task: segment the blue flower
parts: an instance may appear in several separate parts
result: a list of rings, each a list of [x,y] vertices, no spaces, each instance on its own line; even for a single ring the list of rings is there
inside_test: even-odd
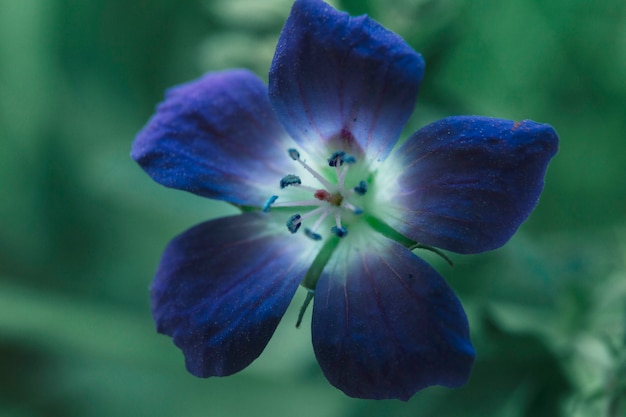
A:
[[[412,113],[424,69],[423,59],[400,38],[366,16],[352,18],[319,0],[297,0],[282,31],[269,75],[269,87],[246,69],[210,73],[199,79],[171,89],[133,144],[132,156],[158,183],[231,203],[243,210],[241,214],[199,224],[172,240],[164,253],[151,289],[153,315],[159,332],[169,335],[185,355],[187,370],[198,377],[225,376],[242,370],[262,353],[299,285],[304,285],[313,300],[312,336],[315,355],[328,381],[351,397],[409,399],[416,391],[433,384],[457,388],[468,380],[475,356],[463,307],[440,275],[412,252],[416,248],[472,254],[499,248],[511,237],[537,204],[548,162],[557,151],[557,135],[550,126],[529,121],[518,122],[475,116],[450,117],[423,127],[395,149],[399,135]]]

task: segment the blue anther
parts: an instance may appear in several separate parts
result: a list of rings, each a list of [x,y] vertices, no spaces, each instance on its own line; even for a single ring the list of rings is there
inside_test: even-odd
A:
[[[353,213],[356,215],[360,215],[364,213],[364,210],[360,208],[357,207],[355,208]]]
[[[290,217],[286,223],[286,225],[289,231],[293,234],[297,232],[301,225],[301,215],[297,214],[295,214]]]
[[[359,195],[365,195],[368,189],[368,185],[366,181],[362,180],[358,183],[360,184],[356,187],[354,187],[354,191]]]
[[[343,165],[344,161],[345,153],[344,151],[335,151],[328,160],[328,164],[332,167],[339,166]]]
[[[343,159],[343,162],[347,164],[352,164],[356,163],[356,160],[354,156],[350,155],[346,155]]]
[[[278,196],[274,195],[273,195],[267,200],[263,208],[263,212],[270,212],[271,205],[278,199]]]
[[[292,148],[288,150],[289,155],[293,160],[297,160],[300,158],[300,154],[297,149]]]
[[[288,174],[280,180],[280,188],[283,189],[288,186],[293,185],[297,185],[301,184],[301,178],[297,176],[292,174]]]
[[[309,228],[305,228],[305,235],[315,241],[318,241],[322,239],[322,236],[319,234],[314,232],[310,229]]]
[[[331,228],[331,232],[337,236],[341,238],[345,237],[348,233],[348,230],[344,227],[340,227],[334,226]]]

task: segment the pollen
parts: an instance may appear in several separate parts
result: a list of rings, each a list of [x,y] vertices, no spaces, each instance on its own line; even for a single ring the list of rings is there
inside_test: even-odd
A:
[[[297,214],[295,214],[290,217],[286,223],[286,225],[289,231],[293,234],[297,232],[301,225],[301,215]]]
[[[272,204],[276,203],[275,202],[278,198],[278,196],[274,195],[272,195],[266,202],[264,205],[263,210],[263,212],[270,212]]]
[[[348,230],[344,227],[340,227],[334,226],[331,228],[331,232],[337,236],[341,238],[347,236],[348,232]]]
[[[288,152],[289,156],[294,160],[298,160],[300,157],[300,153],[295,149],[289,149]]]
[[[354,193],[355,191],[358,195],[362,195],[366,194],[368,187],[368,185],[366,181],[361,180],[359,183],[360,184],[356,187],[354,187]]]
[[[283,189],[286,187],[293,185],[300,185],[301,183],[301,178],[297,176],[292,174],[288,174],[280,180],[280,188]]]

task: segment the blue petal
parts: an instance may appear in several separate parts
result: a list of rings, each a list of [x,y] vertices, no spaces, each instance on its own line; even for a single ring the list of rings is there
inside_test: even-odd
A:
[[[172,89],[168,91],[164,102],[160,104],[155,114],[138,135],[133,145],[131,155],[154,180],[166,186],[185,190],[207,197],[244,205],[262,206],[264,201],[273,193],[279,180],[289,168],[288,148],[291,141],[276,118],[268,99],[266,87],[260,79],[251,72],[243,70],[232,70],[215,73],[210,73],[199,79]],[[279,168],[284,163],[285,169]]]
[[[520,122],[472,116],[446,118],[422,128],[403,144],[385,164],[388,172],[385,187],[392,188],[388,201],[379,203],[384,207],[384,220],[400,232],[421,243],[461,253],[477,253],[497,248],[506,243],[535,207],[543,188],[547,165],[557,151],[559,137],[550,126],[527,120]]]
[[[423,58],[396,35],[366,16],[352,18],[319,0],[297,0],[282,31],[269,75],[270,99],[279,117],[292,137],[312,154],[322,141],[335,150],[345,150],[357,154],[354,149],[366,151],[369,158],[384,159],[395,144],[404,125],[412,113],[424,68]]]
[[[379,237],[371,237],[359,247],[341,243],[318,283],[315,295],[312,328],[313,345],[322,370],[331,383],[351,397],[375,399],[393,398],[407,400],[417,391],[431,385],[456,387],[466,383],[473,364],[474,351],[469,338],[468,323],[460,302],[438,273],[427,264],[398,243]]]
[[[271,337],[312,260],[315,246],[310,239],[291,237],[281,221],[275,229],[269,224],[270,214],[248,213],[241,215],[219,219],[200,224],[172,240],[164,253],[151,289],[152,311],[159,332],[173,337],[173,341],[184,353],[188,371],[197,377],[221,376],[230,375],[243,369],[259,356]]]

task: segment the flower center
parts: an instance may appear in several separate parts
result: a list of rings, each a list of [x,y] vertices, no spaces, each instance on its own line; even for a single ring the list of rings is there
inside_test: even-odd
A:
[[[314,240],[321,240],[322,236],[318,231],[327,219],[333,224],[329,229],[331,233],[339,237],[345,237],[348,233],[346,218],[350,222],[353,218],[363,213],[362,209],[352,201],[367,193],[368,183],[364,180],[360,180],[356,186],[346,184],[347,175],[351,166],[357,162],[354,156],[347,154],[343,151],[334,152],[327,160],[328,166],[335,169],[330,170],[334,181],[330,181],[323,175],[302,159],[299,152],[295,149],[289,149],[287,154],[315,179],[323,188],[318,188],[303,184],[300,176],[293,174],[286,175],[280,181],[280,189],[298,189],[313,197],[313,199],[293,199],[292,201],[276,202],[280,198],[276,195],[269,197],[262,211],[269,212],[272,207],[299,207],[308,208],[308,210],[290,216],[286,222],[287,229],[292,233],[296,233],[306,221],[307,225],[304,229],[305,235]]]

